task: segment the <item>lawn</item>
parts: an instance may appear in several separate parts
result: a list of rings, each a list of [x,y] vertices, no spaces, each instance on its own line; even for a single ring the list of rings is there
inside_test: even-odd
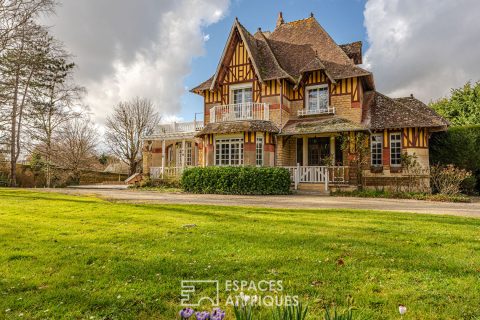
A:
[[[342,308],[352,301],[357,319],[399,319],[398,304],[405,304],[409,310],[403,319],[480,319],[480,220],[457,217],[345,210],[290,210],[174,205],[138,205],[107,202],[93,197],[78,197],[47,193],[0,189],[0,318],[77,319],[174,319],[180,307],[180,280],[192,279],[249,280],[282,280],[285,293],[296,295],[310,306],[312,316],[320,313],[324,305],[336,304]],[[227,294],[221,290],[221,302]],[[231,320],[231,310],[226,311]]]

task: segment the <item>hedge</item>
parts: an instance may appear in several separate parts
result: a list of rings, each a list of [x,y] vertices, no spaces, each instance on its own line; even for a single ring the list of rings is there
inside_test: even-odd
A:
[[[183,174],[181,180],[181,187],[187,192],[205,194],[209,193],[224,194],[253,195],[271,195],[286,194],[290,193],[290,187],[291,183],[289,171],[285,168],[267,167],[230,167],[198,167],[186,169]]]
[[[448,131],[444,132],[434,133],[430,142],[430,160],[431,164],[443,164],[441,165],[453,164],[458,167],[472,172],[472,179],[469,181],[464,181],[464,192],[469,193],[476,188],[477,192],[480,191],[480,125],[473,126],[451,127]]]

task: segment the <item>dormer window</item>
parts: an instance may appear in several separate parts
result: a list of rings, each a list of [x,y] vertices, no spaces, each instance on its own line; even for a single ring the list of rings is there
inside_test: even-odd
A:
[[[324,113],[328,113],[328,103],[329,99],[328,92],[328,85],[319,85],[315,86],[307,87],[307,97],[306,106],[309,114]]]

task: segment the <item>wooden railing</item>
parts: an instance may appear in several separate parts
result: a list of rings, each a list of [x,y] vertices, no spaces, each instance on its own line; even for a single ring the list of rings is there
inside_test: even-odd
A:
[[[299,183],[317,183],[325,185],[325,190],[328,190],[328,184],[341,184],[348,183],[348,176],[349,174],[347,166],[302,166],[298,165],[296,166],[289,166],[285,167],[290,173],[292,182],[297,190]]]
[[[240,121],[243,120],[269,120],[269,104],[265,103],[255,103],[246,103],[223,105],[215,106],[210,109],[210,122]]]
[[[179,167],[150,167],[150,178],[152,179],[156,179],[173,178],[180,177],[184,169],[185,168]]]

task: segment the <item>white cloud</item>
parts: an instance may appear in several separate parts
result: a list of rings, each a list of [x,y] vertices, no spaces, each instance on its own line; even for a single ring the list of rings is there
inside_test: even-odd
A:
[[[374,73],[377,89],[393,96],[405,96],[411,93],[426,102],[447,95],[452,87],[459,87],[469,80],[475,81],[480,80],[480,65],[478,61],[480,53],[480,24],[478,20],[480,9],[480,1],[474,0],[368,0],[364,12],[366,29],[370,46],[365,55],[365,66]]]
[[[204,54],[204,44],[208,37],[202,32],[203,28],[222,19],[229,6],[229,0],[145,0],[129,2],[119,2],[115,0],[107,0],[100,3],[95,0],[87,1],[66,1],[59,9],[57,15],[50,24],[55,24],[53,30],[72,52],[79,67],[77,78],[80,84],[86,86],[88,93],[86,100],[96,120],[102,123],[113,106],[120,101],[139,96],[151,99],[162,114],[167,117],[179,113],[181,96],[185,91],[183,81],[190,71],[191,58]]]

